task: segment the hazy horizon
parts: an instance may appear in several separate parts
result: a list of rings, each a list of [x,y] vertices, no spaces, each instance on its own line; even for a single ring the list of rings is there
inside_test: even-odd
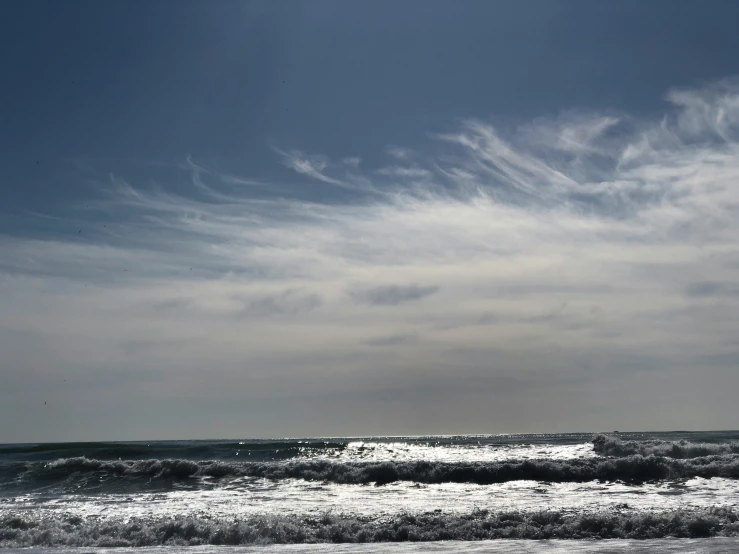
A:
[[[739,431],[734,429],[660,429],[652,430],[642,429],[630,430],[608,429],[586,431],[581,430],[558,432],[538,432],[534,431],[517,433],[511,432],[478,432],[443,433],[431,434],[411,434],[385,435],[379,434],[357,435],[339,435],[265,436],[203,437],[189,437],[159,438],[153,437],[133,439],[115,438],[60,441],[56,440],[38,441],[2,442],[0,445],[39,444],[120,443],[155,443],[178,442],[198,442],[211,443],[235,441],[267,441],[271,440],[284,441],[294,440],[353,439],[391,439],[395,438],[414,439],[435,438],[470,437],[494,437],[548,435],[598,435],[617,436],[621,434],[682,433],[735,433]]]
[[[739,68],[738,3],[655,3],[525,2],[408,3],[266,2],[96,2],[8,3],[0,28],[0,59],[8,77],[0,96],[3,106],[0,199],[0,443],[279,437],[340,437],[469,434],[736,429],[739,382]]]

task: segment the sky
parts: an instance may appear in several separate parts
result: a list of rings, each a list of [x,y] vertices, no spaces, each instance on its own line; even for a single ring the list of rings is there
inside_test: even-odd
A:
[[[0,308],[0,442],[701,429],[739,428],[739,67],[738,2],[596,2],[575,0],[481,1],[144,1],[5,2],[0,25]]]

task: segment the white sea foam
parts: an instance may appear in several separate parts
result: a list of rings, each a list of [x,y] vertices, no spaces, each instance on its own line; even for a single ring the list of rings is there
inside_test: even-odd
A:
[[[732,449],[737,433],[703,434],[693,443],[684,436],[632,435],[628,437],[590,437],[573,440],[573,435],[558,437],[474,437],[311,441],[309,449],[296,440],[138,445],[9,446],[0,465],[0,546],[90,547],[166,545],[167,550],[184,543],[189,545],[352,541],[475,540],[517,538],[622,538],[734,536],[739,532],[739,455]],[[253,461],[241,461],[233,452],[250,450]],[[88,452],[109,457],[100,459],[85,456]],[[188,457],[136,458],[155,455]],[[496,542],[492,548],[504,548],[504,542]],[[56,458],[68,451],[76,456]]]
[[[441,447],[434,443],[420,443],[356,441],[351,442],[343,449],[317,456],[319,458],[351,462],[358,461],[380,462],[385,461],[416,461],[423,460],[433,462],[489,462],[509,460],[547,459],[560,460],[593,457],[597,455],[590,443],[567,445],[539,444],[487,444],[481,439],[478,443],[452,444]]]

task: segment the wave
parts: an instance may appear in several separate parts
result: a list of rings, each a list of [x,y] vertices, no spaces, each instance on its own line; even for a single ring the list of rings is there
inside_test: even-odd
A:
[[[369,484],[382,485],[397,481],[407,481],[421,483],[472,483],[484,485],[522,480],[555,482],[619,481],[633,483],[663,480],[676,480],[697,477],[710,478],[714,477],[739,478],[739,455],[716,455],[697,458],[681,459],[637,454],[623,457],[546,460],[529,460],[486,462],[434,462],[428,461],[338,462],[327,460],[310,460],[279,462],[236,462],[171,459],[163,460],[111,461],[83,458],[68,458],[49,463],[27,463],[3,472],[4,480],[12,479],[17,485],[44,486],[54,483],[94,483],[97,487],[104,480],[136,480],[160,486],[170,482],[194,480],[200,478],[224,479],[242,477],[264,478],[269,480],[298,479],[346,484]]]
[[[522,480],[554,482],[621,481],[639,483],[639,482],[696,477],[739,477],[739,456],[706,458],[683,461],[637,455],[626,458],[604,459],[538,460],[462,463],[426,462],[391,462],[358,464],[354,463],[338,464],[327,462],[301,462],[285,464],[253,464],[247,468],[247,475],[272,479],[296,478],[344,483],[381,485],[397,481],[409,481],[421,483],[471,483],[484,485]]]
[[[739,536],[739,513],[728,508],[715,508],[706,510],[684,510],[662,513],[623,511],[576,514],[560,511],[494,513],[482,510],[466,514],[444,514],[437,511],[417,515],[402,514],[380,518],[355,518],[330,515],[304,517],[290,516],[257,516],[240,520],[182,516],[150,520],[134,518],[124,521],[85,519],[74,516],[39,519],[29,515],[8,515],[0,520],[0,547],[58,546],[135,547],[166,545],[201,545],[278,544],[332,542],[336,543],[508,539],[651,539],[668,537],[689,538],[724,536]]]
[[[683,459],[729,454],[739,454],[739,442],[718,443],[695,443],[684,440],[676,441],[651,440],[633,441],[623,441],[616,437],[601,434],[592,439],[594,451],[603,456],[611,456],[620,457],[637,455],[646,456],[658,456]]]
[[[69,458],[82,457],[106,460],[159,458],[204,459],[238,459],[245,456],[263,460],[280,460],[327,452],[340,452],[346,447],[347,442],[314,439],[286,440],[212,441],[164,441],[148,443],[140,442],[91,442],[0,445],[0,457],[9,460],[38,461],[52,461],[59,458]]]

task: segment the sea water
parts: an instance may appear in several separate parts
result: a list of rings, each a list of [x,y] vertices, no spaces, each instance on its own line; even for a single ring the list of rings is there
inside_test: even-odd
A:
[[[0,445],[0,546],[37,551],[74,552],[136,550],[204,552],[349,552],[739,552],[739,493],[739,432],[675,432],[667,433],[568,434],[133,442]]]

